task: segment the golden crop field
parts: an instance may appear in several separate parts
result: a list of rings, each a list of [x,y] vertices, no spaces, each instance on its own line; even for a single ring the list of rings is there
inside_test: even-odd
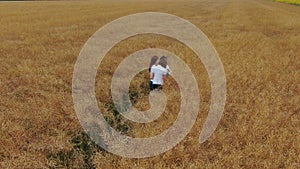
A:
[[[169,169],[228,168],[286,168],[293,169],[300,168],[300,6],[264,0],[189,0],[185,1],[175,0],[162,1],[158,0],[135,0],[113,1],[100,1],[12,2],[0,2],[0,122],[1,126],[0,137],[0,168],[75,168],[126,169],[130,168],[151,169]],[[98,70],[96,84],[96,93],[99,107],[111,125],[119,131],[131,136],[138,137],[154,136],[171,126],[177,117],[180,104],[180,95],[178,87],[172,78],[167,81],[163,90],[169,98],[164,114],[153,122],[145,124],[134,123],[121,117],[115,111],[110,94],[110,80],[119,63],[128,55],[138,50],[157,47],[173,52],[186,62],[195,75],[199,87],[201,99],[199,115],[190,133],[177,145],[169,151],[154,157],[136,159],[124,158],[105,151],[94,143],[83,131],[75,112],[72,97],[72,81],[74,65],[85,42],[102,26],[120,17],[131,14],[148,11],[169,13],[183,18],[194,24],[206,34],[218,52],[226,73],[227,90],[224,114],[215,132],[206,142],[199,144],[198,138],[210,106],[211,90],[208,75],[202,63],[188,47],[171,38],[152,34],[141,35],[129,38],[116,45],[105,57]],[[149,107],[148,96],[148,73],[144,70],[133,79],[130,86],[131,100],[137,109],[146,111]]]

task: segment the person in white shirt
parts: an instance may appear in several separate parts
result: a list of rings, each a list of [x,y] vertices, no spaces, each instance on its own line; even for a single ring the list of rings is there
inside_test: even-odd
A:
[[[168,70],[167,77],[171,74],[171,71],[168,65],[166,65],[166,69]],[[167,63],[167,57],[165,56],[163,56],[159,59],[161,60],[165,60]]]
[[[152,66],[157,64],[158,57],[157,56],[153,56],[151,59],[149,67],[149,72],[151,75],[151,68]],[[150,81],[149,84],[150,90],[153,90],[153,81],[150,77]]]
[[[167,78],[168,70],[166,69],[167,65],[167,63],[166,59],[160,59],[158,64],[151,67],[150,76],[151,81],[152,79],[152,90],[156,89],[161,90],[164,83],[164,82]]]

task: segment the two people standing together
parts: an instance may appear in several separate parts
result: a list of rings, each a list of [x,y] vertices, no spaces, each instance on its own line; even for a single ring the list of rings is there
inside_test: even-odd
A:
[[[157,56],[153,56],[151,59],[149,67],[150,79],[149,86],[151,91],[154,90],[161,90],[165,80],[166,80],[170,73],[170,69],[168,65],[167,64],[167,57],[165,56],[163,56],[159,58]]]

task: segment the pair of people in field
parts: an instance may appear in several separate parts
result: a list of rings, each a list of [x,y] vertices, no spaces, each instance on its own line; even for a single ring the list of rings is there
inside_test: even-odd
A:
[[[151,59],[149,67],[150,78],[149,87],[150,85],[150,90],[161,90],[165,80],[166,80],[170,72],[170,69],[168,65],[167,64],[167,57],[165,56],[163,56],[159,58],[157,56],[153,56]]]

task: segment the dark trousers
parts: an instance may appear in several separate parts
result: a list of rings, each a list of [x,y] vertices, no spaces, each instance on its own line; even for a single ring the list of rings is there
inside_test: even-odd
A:
[[[158,84],[153,84],[153,82],[151,81],[149,82],[150,90],[159,89],[161,90],[162,89],[162,85]]]

